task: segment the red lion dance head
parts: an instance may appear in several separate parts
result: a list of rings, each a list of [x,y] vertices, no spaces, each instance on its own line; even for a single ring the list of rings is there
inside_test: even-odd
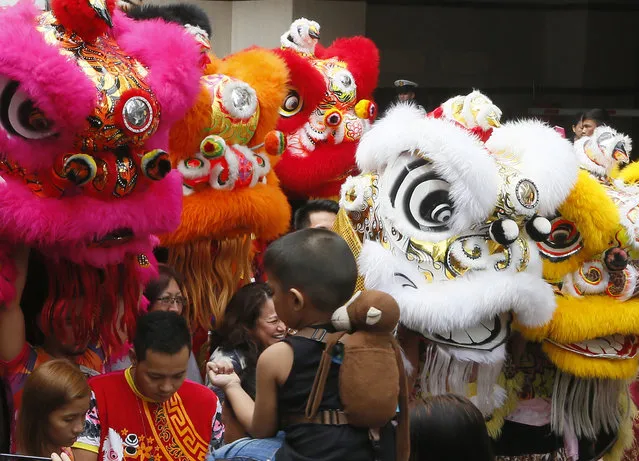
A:
[[[371,97],[377,83],[379,71],[379,51],[372,41],[363,37],[339,38],[327,49],[318,44],[320,27],[317,23],[306,19],[300,19],[295,21],[281,39],[282,49],[278,51],[287,63],[291,74],[288,93],[281,107],[278,128],[286,134],[287,147],[275,169],[283,187],[292,197],[336,197],[344,180],[356,170],[355,153],[359,140],[376,116],[377,108]]]

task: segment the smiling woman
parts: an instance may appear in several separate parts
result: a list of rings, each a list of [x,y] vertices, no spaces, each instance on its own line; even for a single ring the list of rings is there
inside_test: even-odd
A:
[[[283,339],[286,334],[286,326],[278,317],[275,311],[272,298],[273,294],[272,290],[267,284],[259,283],[252,283],[239,289],[226,307],[224,322],[211,333],[210,362],[218,362],[225,361],[232,365],[235,371],[242,380],[242,385],[249,395],[255,396],[255,368],[259,354],[269,346]],[[223,391],[211,386],[220,399],[224,399]]]
[[[18,419],[17,440],[19,452],[27,455],[48,457],[54,454],[64,453],[71,455],[70,447],[84,429],[85,416],[89,408],[90,390],[85,376],[77,366],[64,359],[55,359],[41,365],[30,374],[23,391],[22,404]]]
[[[223,323],[210,333],[210,348],[211,354],[209,365],[234,371],[240,377],[242,387],[251,397],[255,398],[257,360],[262,351],[285,337],[287,329],[283,321],[276,314],[273,301],[273,291],[269,285],[261,283],[251,283],[239,289],[226,307]],[[236,419],[232,408],[224,402],[223,421],[226,427],[225,441],[228,443],[245,435],[246,430]],[[207,376],[207,385],[217,394],[220,401],[224,401],[225,395],[223,390],[211,384]]]

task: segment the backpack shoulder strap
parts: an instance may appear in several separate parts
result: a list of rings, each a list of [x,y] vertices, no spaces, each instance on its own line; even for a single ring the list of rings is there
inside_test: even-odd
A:
[[[332,352],[334,347],[347,332],[328,333],[325,329],[313,329],[309,328],[297,332],[296,336],[299,336],[325,343],[326,345],[321,358],[320,362],[307,403],[305,414],[306,418],[311,419],[316,416],[323,397],[326,382],[332,359]]]

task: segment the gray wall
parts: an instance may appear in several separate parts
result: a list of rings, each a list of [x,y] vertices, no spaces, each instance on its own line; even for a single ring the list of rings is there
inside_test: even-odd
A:
[[[420,96],[427,105],[434,105],[451,92],[476,88],[485,90],[505,111],[506,117],[525,114],[528,108],[537,106],[631,108],[639,105],[639,11],[610,12],[593,9],[506,9],[474,7],[407,6],[368,4],[365,33],[379,45],[382,56],[380,86],[390,88],[396,78],[406,78],[416,81],[423,87]],[[615,123],[639,137],[639,118],[618,118]],[[383,99],[389,97],[389,90],[380,92]],[[553,120],[565,123],[567,119]]]

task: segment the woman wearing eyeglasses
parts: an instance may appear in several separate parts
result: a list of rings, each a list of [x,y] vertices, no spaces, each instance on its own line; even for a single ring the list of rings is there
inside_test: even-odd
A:
[[[144,291],[144,296],[148,299],[149,303],[148,311],[170,311],[182,315],[186,305],[186,299],[183,295],[183,288],[182,276],[171,267],[164,264],[159,264],[158,271],[158,277],[150,281],[147,285]],[[198,383],[203,384],[202,376],[198,368],[194,354],[191,351],[187,372],[187,379]],[[127,356],[109,368],[114,371],[128,368],[131,364],[130,359]]]

